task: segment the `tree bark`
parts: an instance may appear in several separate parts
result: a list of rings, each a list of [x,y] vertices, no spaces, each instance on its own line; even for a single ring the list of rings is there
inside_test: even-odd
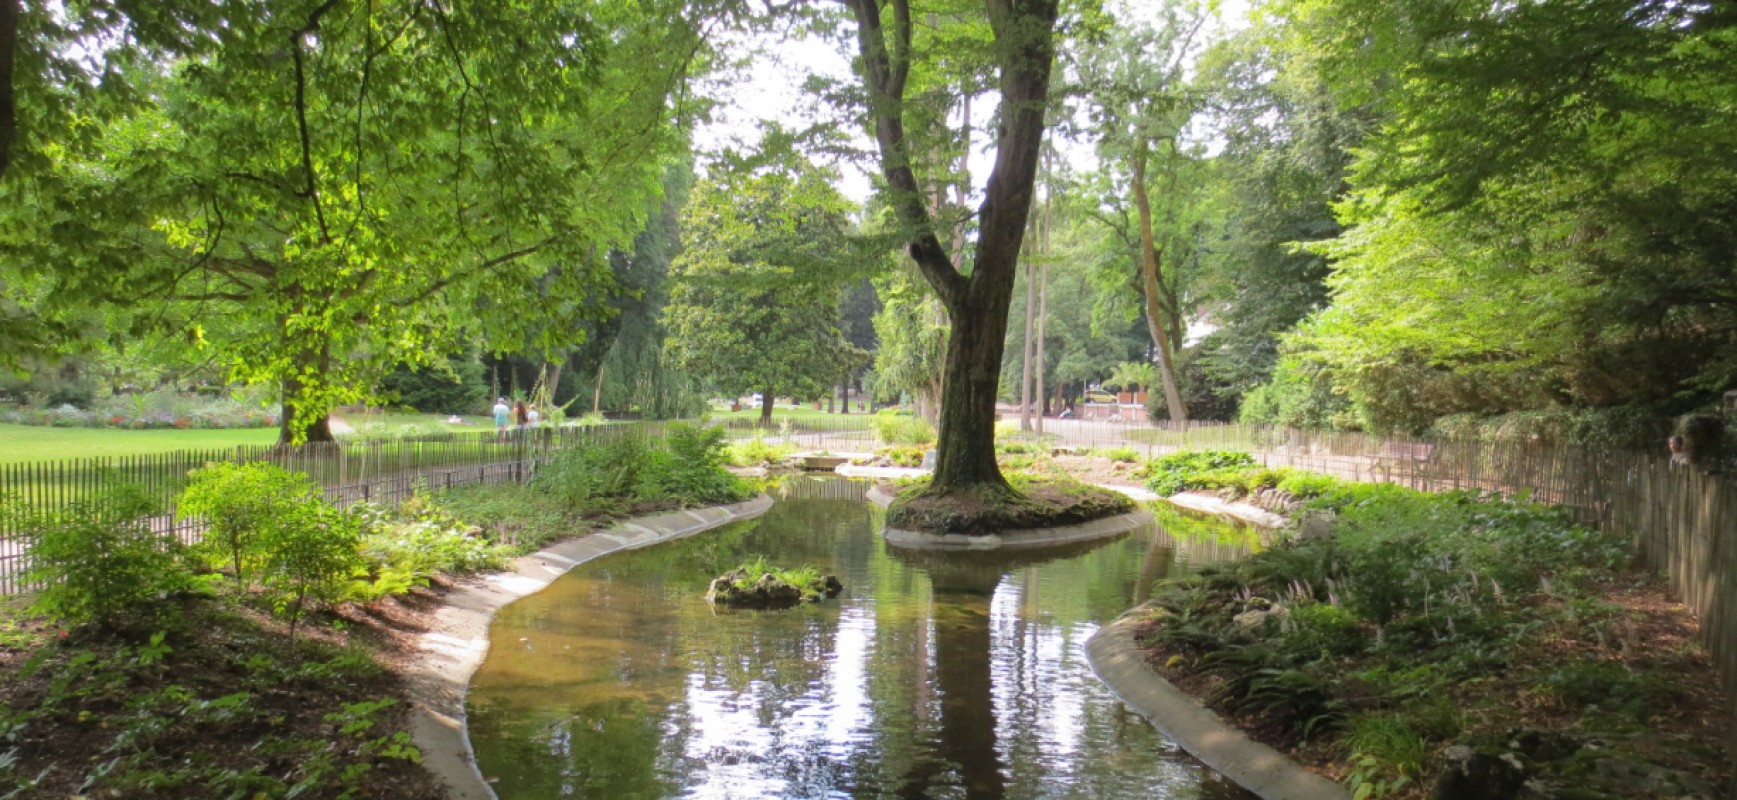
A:
[[[600,360],[598,363],[598,369],[594,387],[594,391],[592,415],[600,415],[600,404],[601,390],[604,378],[604,363]]]
[[[762,391],[761,412],[759,422],[759,427],[763,429],[770,429],[772,426],[772,419],[774,404],[773,390],[769,387]]]
[[[303,415],[314,416],[305,429],[304,443],[327,443],[334,442],[335,438],[331,430],[328,415],[324,413],[314,414],[297,402],[304,385],[300,380],[292,376],[284,379],[282,383],[282,415],[279,428],[278,446],[285,446],[295,443],[295,428]]]
[[[1161,312],[1164,293],[1159,258],[1156,250],[1149,196],[1145,185],[1147,158],[1146,144],[1142,141],[1131,158],[1133,191],[1140,223],[1142,288],[1145,295],[1145,318],[1157,351],[1157,365],[1164,391],[1170,420],[1177,423],[1187,423],[1187,411],[1180,393],[1174,365],[1174,349]]]
[[[1031,258],[1028,252],[1026,274],[1026,304],[1024,325],[1022,371],[1020,394],[1020,431],[1032,431],[1031,411],[1033,370],[1032,362],[1035,348],[1033,334],[1035,329],[1037,278],[1036,260]]]
[[[15,65],[21,10],[21,0],[0,0],[0,178],[3,178],[10,164],[12,151],[16,136],[17,120],[15,85],[16,78]]]
[[[846,0],[857,20],[860,63],[891,203],[909,232],[909,254],[945,304],[953,325],[944,367],[936,466],[928,495],[963,493],[1013,494],[994,461],[994,414],[1012,287],[1033,195],[1053,58],[1057,0],[987,0],[987,12],[1000,57],[1001,124],[995,160],[980,209],[976,260],[969,276],[957,269],[941,241],[913,170],[902,112],[910,66],[912,24],[908,0],[884,0],[892,13],[891,30],[884,23],[880,0]]]

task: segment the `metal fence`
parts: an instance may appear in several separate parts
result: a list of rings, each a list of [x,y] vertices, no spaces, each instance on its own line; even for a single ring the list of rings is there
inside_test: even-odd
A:
[[[25,578],[28,541],[36,521],[78,503],[97,501],[107,489],[124,483],[139,487],[161,512],[147,520],[151,530],[190,544],[200,536],[203,521],[178,515],[174,504],[192,471],[212,463],[269,463],[308,475],[323,488],[327,501],[344,508],[362,501],[394,506],[418,492],[479,483],[523,482],[556,452],[637,436],[653,443],[664,435],[664,423],[517,429],[502,437],[493,432],[440,434],[390,439],[361,439],[296,446],[248,446],[120,457],[105,457],[0,465],[0,499],[5,503],[0,518],[0,595],[35,589]]]

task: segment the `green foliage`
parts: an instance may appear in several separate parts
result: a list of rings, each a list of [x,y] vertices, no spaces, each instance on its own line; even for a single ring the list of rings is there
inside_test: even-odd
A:
[[[161,511],[138,485],[110,486],[99,493],[31,519],[19,520],[21,529],[33,532],[30,544],[31,564],[25,578],[43,584],[31,609],[68,622],[116,626],[134,618],[150,618],[166,608],[163,599],[169,594],[193,589],[195,582],[180,558],[176,540],[153,532],[148,519]]]
[[[534,552],[550,541],[573,533],[575,524],[558,498],[530,486],[511,483],[474,484],[443,490],[428,501],[444,514],[480,529],[489,539],[516,554]]]
[[[486,407],[488,386],[481,361],[472,355],[456,355],[426,366],[399,366],[381,380],[382,394],[395,399],[397,404],[423,412],[450,414],[474,414]]]
[[[1660,684],[1605,665],[1581,663],[1580,653],[1561,651],[1573,661],[1539,659],[1552,625],[1596,638],[1598,611],[1582,599],[1628,560],[1625,540],[1576,526],[1562,509],[1464,492],[1429,494],[1386,484],[1353,484],[1291,472],[1280,483],[1313,496],[1308,507],[1331,515],[1332,535],[1289,541],[1171,586],[1156,599],[1162,622],[1155,636],[1169,652],[1213,675],[1221,690],[1213,700],[1228,709],[1278,716],[1292,736],[1311,736],[1337,726],[1354,765],[1353,791],[1372,797],[1400,791],[1419,776],[1432,744],[1463,735],[1465,713],[1444,689],[1467,680],[1528,668],[1535,691],[1581,709],[1590,702],[1636,715]],[[1213,469],[1211,458],[1202,458],[1206,478],[1225,483],[1262,472],[1249,466]],[[1182,473],[1177,479],[1185,485],[1202,482],[1201,473]],[[1535,602],[1542,592],[1563,602]]]
[[[1328,373],[1304,365],[1299,361],[1288,359],[1279,362],[1270,382],[1251,389],[1244,397],[1239,414],[1240,421],[1245,424],[1270,425],[1310,429],[1351,428],[1357,426],[1351,404],[1335,392]]]
[[[375,597],[404,592],[415,586],[426,585],[428,578],[440,573],[465,574],[503,568],[512,551],[510,547],[490,541],[478,527],[465,525],[440,506],[418,495],[394,510],[363,504],[350,510],[361,522],[363,532],[358,543],[358,551],[372,576],[371,583],[361,590],[362,597]]]
[[[285,517],[262,530],[258,543],[264,557],[261,563],[260,578],[276,613],[289,620],[292,639],[309,599],[335,603],[351,594],[353,580],[366,574],[366,567],[358,551],[362,530],[361,519],[318,500],[312,500],[292,506]]]
[[[1278,489],[1300,499],[1310,499],[1322,496],[1347,483],[1329,475],[1299,471],[1289,471],[1277,485]]]
[[[1565,664],[1541,676],[1532,687],[1534,691],[1565,707],[1593,706],[1618,712],[1638,722],[1645,722],[1655,716],[1661,699],[1680,690],[1659,678],[1638,674],[1620,664],[1600,661],[1583,661]]]
[[[208,529],[193,551],[213,565],[231,567],[237,587],[248,587],[250,574],[256,572],[267,558],[265,539],[284,540],[284,535],[271,533],[278,526],[289,523],[303,506],[324,501],[320,490],[305,473],[293,473],[269,463],[257,462],[242,464],[215,462],[189,473],[189,483],[176,502],[177,513],[182,519],[203,518]]]
[[[696,186],[683,213],[683,249],[670,266],[674,281],[665,315],[670,328],[669,351],[673,363],[724,393],[737,396],[755,391],[800,396],[818,395],[867,360],[867,355],[846,341],[838,327],[842,287],[839,261],[847,250],[845,200],[827,183],[828,175],[810,164],[798,162],[747,176],[719,170]]]
[[[746,441],[731,443],[728,462],[737,466],[756,466],[772,464],[780,462],[795,452],[795,446],[787,443],[769,442],[758,431],[752,438]]]
[[[1117,463],[1137,463],[1140,458],[1139,453],[1131,447],[1118,447],[1094,450],[1093,454]]]
[[[793,568],[782,568],[769,563],[764,556],[757,556],[739,565],[733,572],[736,576],[731,585],[740,590],[751,590],[763,577],[770,576],[775,581],[796,587],[801,590],[805,601],[817,599],[824,595],[823,577],[818,568],[807,564]]]
[[[1173,495],[1194,487],[1190,482],[1193,477],[1213,470],[1251,466],[1255,464],[1253,457],[1246,452],[1205,450],[1201,451],[1181,451],[1163,456],[1149,462],[1147,466],[1147,487],[1162,496]]]
[[[734,502],[749,496],[744,483],[723,468],[729,449],[722,428],[696,426],[686,423],[672,423],[667,432],[667,449],[652,449],[642,438],[630,436],[557,454],[537,471],[531,482],[532,489],[556,499],[568,513],[586,516],[626,511],[639,504],[684,506]]]
[[[916,467],[920,466],[927,452],[927,445],[906,445],[878,448],[875,452],[875,456],[886,458],[897,466],[908,467]]]
[[[986,531],[1051,527],[1080,523],[1134,510],[1135,503],[1122,493],[1083,483],[1065,475],[1012,472],[1006,476],[1014,495],[985,489],[936,495],[927,494],[931,484],[926,476],[901,483],[899,491],[887,511],[887,525],[903,529],[939,533],[974,533]]]
[[[935,442],[936,436],[933,426],[923,418],[888,413],[884,411],[876,414],[872,422],[877,437],[881,442],[891,445],[928,445]]]

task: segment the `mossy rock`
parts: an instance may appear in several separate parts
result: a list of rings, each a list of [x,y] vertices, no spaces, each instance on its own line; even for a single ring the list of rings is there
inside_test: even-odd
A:
[[[708,602],[726,607],[760,610],[771,610],[789,608],[803,603],[835,598],[842,590],[842,585],[834,575],[820,576],[805,585],[794,583],[774,573],[765,573],[754,579],[748,570],[739,568],[723,574],[712,581],[706,595]]]
[[[1079,524],[1135,511],[1138,507],[1134,501],[1121,493],[1086,484],[1063,476],[1037,476],[1016,474],[1009,476],[1013,493],[992,489],[953,492],[943,495],[927,495],[928,480],[915,481],[900,490],[888,509],[886,524],[890,527],[914,532],[940,534],[992,534],[1002,531],[1052,528]]]

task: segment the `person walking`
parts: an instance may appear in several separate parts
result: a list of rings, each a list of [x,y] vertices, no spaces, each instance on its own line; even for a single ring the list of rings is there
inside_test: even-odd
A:
[[[509,422],[510,409],[505,398],[501,396],[493,408],[493,414],[497,430],[497,443],[502,443],[506,441]]]

